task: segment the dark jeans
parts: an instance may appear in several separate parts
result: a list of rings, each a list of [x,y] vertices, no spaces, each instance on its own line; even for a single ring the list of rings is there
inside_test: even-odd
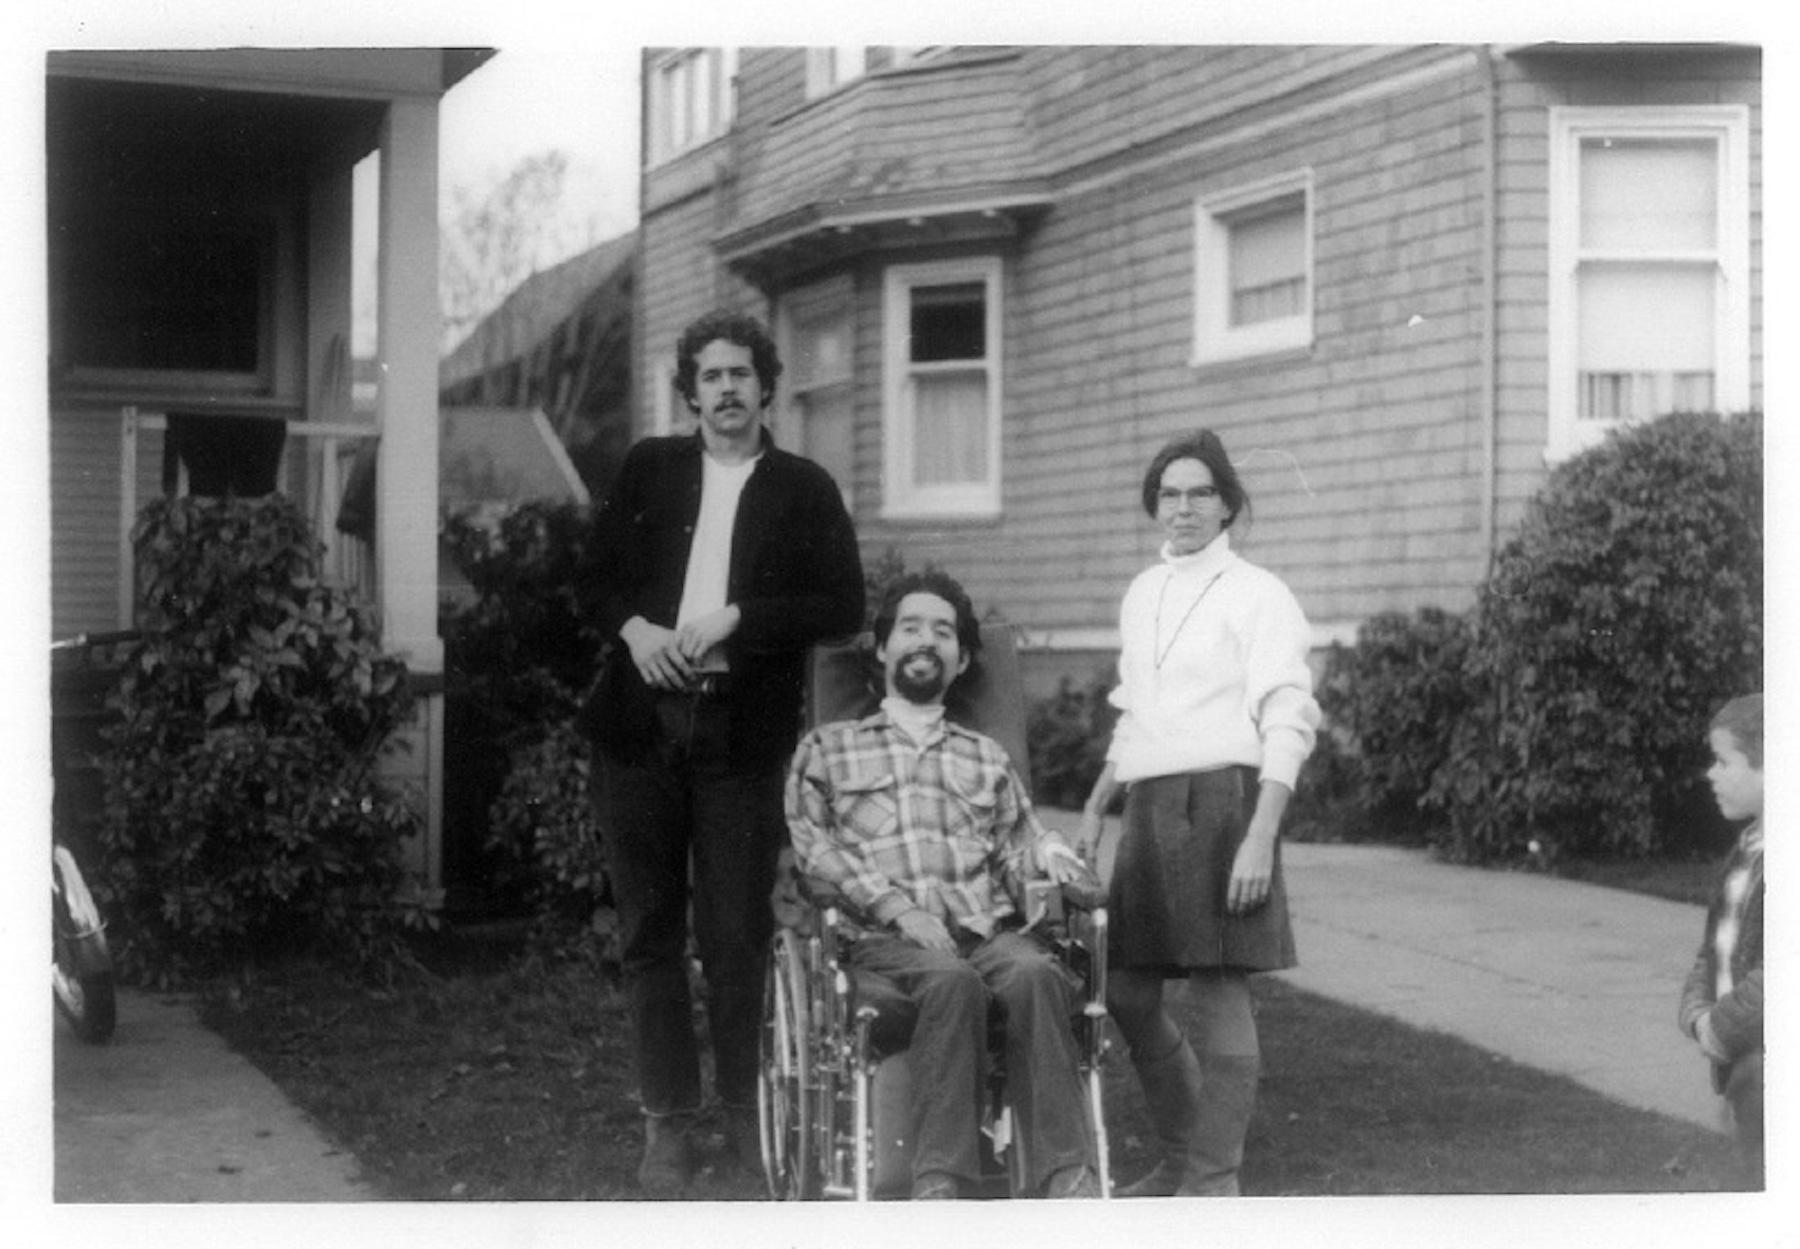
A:
[[[1731,1108],[1742,1178],[1755,1190],[1765,1188],[1764,1065],[1764,1054],[1759,1051],[1740,1058],[1732,1066],[1723,1093]]]
[[[908,1053],[913,1075],[914,1177],[941,1171],[971,1182],[979,1180],[978,1111],[989,996],[1003,1004],[1007,1094],[1016,1114],[1028,1171],[1024,1179],[1030,1192],[1061,1167],[1092,1162],[1093,1152],[1071,1018],[1079,1000],[1079,985],[1035,937],[1003,931],[971,948],[965,957],[925,949],[897,937],[871,936],[854,943],[853,966],[883,976],[917,1005],[918,1016]]]
[[[705,982],[717,1095],[728,1105],[755,1104],[764,971],[773,924],[770,899],[778,850],[784,835],[781,765],[748,770],[731,765],[727,755],[728,708],[715,698],[669,695],[658,699],[654,746],[640,763],[626,764],[602,755],[602,824],[620,932],[623,975],[632,1022],[641,1101],[647,1114],[664,1115],[699,1109],[701,1101],[700,1064],[686,961],[690,914]]]

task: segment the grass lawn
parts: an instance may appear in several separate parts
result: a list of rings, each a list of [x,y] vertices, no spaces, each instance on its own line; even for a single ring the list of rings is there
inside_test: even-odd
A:
[[[469,941],[446,943],[430,957],[438,976],[383,993],[362,988],[339,975],[301,965],[267,974],[250,987],[211,997],[204,1017],[357,1157],[368,1180],[391,1198],[406,1200],[636,1200],[633,1174],[641,1145],[622,996],[592,967],[545,965]],[[1256,981],[1266,1070],[1242,1179],[1249,1195],[1624,1193],[1721,1190],[1731,1187],[1729,1141],[1685,1123],[1611,1102],[1573,1082],[1511,1063],[1465,1043],[1294,990],[1272,977]],[[1152,1137],[1130,1068],[1117,1050],[1107,1100],[1115,1175],[1128,1180],[1149,1166]],[[763,1196],[761,1178],[736,1169],[723,1155],[718,1123],[704,1123],[712,1134],[690,1200],[756,1200]]]

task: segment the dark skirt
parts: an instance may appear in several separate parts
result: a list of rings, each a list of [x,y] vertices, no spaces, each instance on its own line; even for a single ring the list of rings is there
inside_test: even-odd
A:
[[[1170,977],[1209,967],[1263,972],[1297,965],[1278,841],[1269,901],[1246,915],[1228,915],[1226,902],[1232,864],[1254,811],[1259,786],[1256,768],[1229,767],[1135,781],[1130,786],[1110,884],[1109,963],[1114,966],[1161,971]]]

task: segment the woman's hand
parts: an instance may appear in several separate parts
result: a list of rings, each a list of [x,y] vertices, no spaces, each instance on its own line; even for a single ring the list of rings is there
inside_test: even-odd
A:
[[[1110,809],[1120,787],[1116,777],[1116,767],[1110,760],[1105,762],[1084,806],[1075,837],[1074,848],[1081,858],[1091,866],[1097,867],[1103,830],[1104,813]]]
[[[1291,793],[1288,787],[1278,782],[1265,780],[1261,783],[1256,806],[1243,842],[1235,855],[1226,898],[1228,914],[1241,915],[1265,905],[1269,900],[1272,887],[1276,841],[1282,816]]]
[[[1090,865],[1097,864],[1100,844],[1103,833],[1103,818],[1099,815],[1084,811],[1077,826],[1073,840],[1073,849],[1082,860]]]
[[[1246,914],[1267,903],[1272,885],[1274,857],[1274,836],[1270,833],[1260,833],[1253,822],[1251,830],[1235,855],[1227,895],[1228,912],[1234,915]]]

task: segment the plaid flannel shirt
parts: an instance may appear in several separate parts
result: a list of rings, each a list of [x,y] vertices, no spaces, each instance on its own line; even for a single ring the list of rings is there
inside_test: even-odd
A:
[[[863,719],[822,725],[802,739],[796,751],[786,787],[786,816],[801,870],[841,889],[864,927],[888,928],[906,911],[917,906],[938,917],[949,928],[988,937],[1000,921],[1018,911],[1006,885],[1026,879],[1044,832],[1004,749],[991,739],[945,720],[918,746],[883,711]]]

